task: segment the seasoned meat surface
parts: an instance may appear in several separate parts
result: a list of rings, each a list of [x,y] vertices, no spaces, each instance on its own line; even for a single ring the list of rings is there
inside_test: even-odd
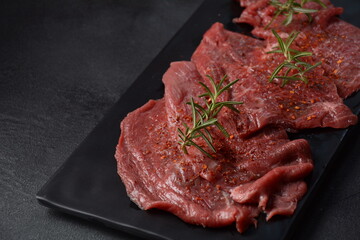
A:
[[[269,77],[274,69],[283,61],[283,56],[279,54],[266,54],[278,43],[270,42],[266,45],[264,41],[259,40],[240,34],[225,30],[222,24],[216,22],[207,32],[199,46],[193,54],[192,59],[203,78],[207,79],[206,75],[212,75],[219,79],[226,73],[230,79],[239,79],[238,83],[234,86],[228,99],[245,102],[238,108],[243,114],[239,116],[238,126],[240,134],[247,135],[270,124],[293,130],[308,128],[324,127],[343,128],[357,123],[357,118],[338,95],[336,85],[333,79],[324,75],[324,70],[320,68],[308,73],[309,84],[297,81],[291,82],[282,88],[280,81],[268,82]],[[309,60],[315,62],[316,58]]]
[[[268,80],[273,71],[284,59],[284,55],[276,53],[267,54],[279,44],[267,26],[274,15],[275,8],[266,0],[240,0],[240,5],[246,8],[236,22],[245,22],[254,25],[252,33],[263,40],[228,31],[219,23],[215,23],[205,34],[190,61],[173,62],[162,78],[166,91],[162,99],[152,100],[129,114],[121,123],[121,134],[116,150],[117,170],[132,201],[145,210],[155,208],[171,212],[186,222],[207,227],[220,227],[235,223],[237,230],[243,232],[252,225],[256,226],[258,214],[265,213],[267,221],[277,215],[292,215],[299,201],[307,191],[307,185],[304,179],[311,173],[313,166],[309,144],[305,139],[288,140],[287,132],[320,127],[343,128],[356,124],[357,118],[342,101],[360,88],[359,69],[360,34],[359,29],[337,18],[343,9],[334,7],[328,0],[324,1],[326,8],[312,2],[305,6],[319,11],[312,16],[314,20],[310,23],[304,14],[295,15],[291,26],[282,27],[283,15],[274,20],[271,26],[285,39],[291,31],[301,31],[291,47],[296,50],[314,52],[306,58],[309,65],[321,61],[322,65],[307,73],[308,83],[293,80],[281,87],[282,80],[276,78],[270,84]],[[230,133],[228,138],[215,126],[208,126],[206,130],[213,140],[214,152],[203,138],[196,138],[192,141],[212,155],[207,155],[194,146],[187,146],[187,154],[180,148],[178,130],[184,131],[184,125],[193,126],[192,110],[188,103],[191,99],[202,108],[206,108],[212,100],[201,96],[205,90],[201,83],[211,87],[210,77],[218,84],[225,75],[225,85],[237,79],[237,83],[220,95],[217,101],[239,101],[243,103],[234,105],[235,109],[222,108],[216,116],[217,121]]]
[[[282,24],[286,16],[280,15],[274,20],[271,25],[267,27],[274,16],[275,11],[275,7],[270,5],[268,0],[264,0],[254,1],[249,0],[245,1],[241,1],[242,6],[246,7],[239,18],[233,20],[239,22],[251,24],[254,28],[252,32],[255,36],[265,39],[271,43],[276,41],[270,29],[275,29],[284,39],[293,31],[300,31],[301,33],[295,42],[306,51],[314,52],[314,62],[322,61],[321,67],[324,71],[323,75],[333,80],[337,87],[338,93],[344,99],[360,89],[360,53],[360,29],[336,17],[341,14],[344,9],[335,7],[328,1],[322,1],[327,5],[326,9],[313,2],[306,3],[305,7],[318,10],[318,12],[312,14],[314,20],[310,23],[305,14],[295,14],[292,23],[287,26]]]
[[[165,90],[165,98],[156,101],[152,100],[140,108],[129,114],[121,123],[122,132],[116,152],[119,174],[125,184],[129,197],[143,209],[157,208],[171,212],[187,222],[210,227],[220,227],[236,222],[238,231],[243,232],[251,225],[256,225],[256,217],[262,212],[268,213],[268,220],[275,215],[291,215],[296,207],[296,202],[306,193],[306,185],[303,180],[311,171],[313,167],[308,143],[302,139],[290,141],[284,129],[269,127],[257,132],[250,137],[242,138],[236,133],[237,113],[223,109],[219,115],[219,120],[234,138],[225,138],[217,129],[211,128],[211,132],[214,137],[214,144],[219,150],[211,159],[194,148],[190,148],[187,156],[178,147],[178,139],[174,132],[174,128],[181,127],[183,121],[188,122],[189,107],[183,103],[193,94],[197,84],[194,80],[203,81],[196,69],[194,64],[190,62],[177,62],[172,64],[170,68],[164,76]],[[174,118],[174,111],[183,113]],[[204,145],[201,141],[197,141],[199,145]]]

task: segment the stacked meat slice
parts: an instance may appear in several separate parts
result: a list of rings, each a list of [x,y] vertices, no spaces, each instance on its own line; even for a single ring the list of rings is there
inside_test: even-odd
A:
[[[280,34],[284,38],[293,31],[300,31],[301,33],[296,40],[299,46],[307,51],[314,52],[314,61],[323,61],[321,66],[324,70],[324,75],[334,80],[338,90],[340,97],[345,98],[349,96],[354,92],[358,91],[360,87],[360,53],[360,29],[338,18],[337,15],[341,14],[343,9],[332,6],[328,0],[324,1],[328,8],[324,8],[314,2],[307,3],[304,7],[319,10],[313,14],[313,21],[309,22],[308,18],[303,14],[294,15],[292,23],[287,26],[282,26],[285,16],[281,15],[274,20],[271,25],[268,26],[274,16],[276,8],[270,5],[268,0],[247,0],[240,3],[245,9],[239,18],[235,19],[234,22],[251,24],[254,28],[252,32],[255,36],[266,39],[270,47],[276,41],[271,31],[274,27]]]
[[[298,202],[306,192],[307,188],[304,178],[312,171],[313,167],[309,145],[306,140],[301,139],[290,141],[285,130],[295,131],[307,128],[324,127],[343,128],[356,123],[358,118],[343,104],[342,98],[358,89],[359,79],[355,78],[348,81],[340,80],[347,74],[345,69],[337,71],[345,74],[335,79],[324,66],[315,70],[308,75],[309,85],[302,82],[292,82],[281,88],[278,79],[269,84],[268,79],[272,71],[282,60],[280,55],[266,53],[275,44],[274,39],[270,37],[265,41],[259,40],[225,30],[222,24],[216,22],[206,33],[201,43],[194,53],[190,62],[173,62],[163,77],[165,94],[163,99],[150,101],[140,108],[128,114],[121,124],[121,134],[116,152],[119,174],[126,187],[129,197],[142,209],[156,208],[168,211],[189,223],[210,227],[219,227],[235,223],[238,231],[243,232],[251,225],[256,225],[259,214],[264,212],[269,219],[276,215],[291,215],[295,210]],[[205,92],[199,82],[211,86],[207,75],[212,76],[217,83],[226,73],[227,77],[224,84],[240,79],[234,86],[219,97],[218,101],[241,101],[245,104],[235,106],[239,113],[223,108],[216,117],[230,135],[228,139],[215,127],[208,127],[209,131],[214,140],[213,144],[217,152],[210,158],[194,147],[189,147],[187,155],[180,149],[177,128],[183,129],[183,123],[192,125],[192,109],[186,104],[192,97],[196,103],[202,104],[203,99],[198,96]],[[247,7],[244,14],[257,10],[259,21],[261,25],[265,15],[272,12],[260,1],[248,0],[241,3]],[[212,152],[202,138],[198,138],[195,142],[209,152]],[[304,36],[294,44],[300,51],[306,42]],[[341,90],[341,83],[350,84],[354,90]],[[315,56],[308,60],[313,63],[319,59]],[[327,46],[317,45],[319,52]],[[268,30],[263,29],[265,36]]]
[[[263,41],[225,30],[222,24],[216,23],[205,35],[200,45],[193,55],[192,59],[202,76],[206,79],[206,75],[214,76],[218,79],[226,73],[232,79],[240,79],[239,83],[234,86],[231,93],[232,100],[245,102],[240,119],[237,123],[240,133],[246,135],[268,125],[277,125],[294,130],[307,128],[324,127],[343,128],[356,123],[357,118],[343,102],[338,95],[334,80],[324,75],[324,70],[317,69],[309,74],[309,85],[301,82],[292,82],[281,88],[280,83],[269,84],[267,80],[275,68],[284,60],[280,54],[265,54],[268,50]]]
[[[157,208],[169,211],[187,222],[210,227],[217,227],[227,225],[236,222],[237,230],[242,232],[251,224],[256,224],[256,218],[261,211],[267,212],[269,218],[276,214],[291,215],[295,209],[296,203],[306,191],[306,185],[302,180],[313,168],[308,143],[304,140],[289,141],[286,132],[279,128],[266,128],[247,138],[241,138],[237,133],[238,114],[228,110],[220,112],[218,119],[233,137],[225,139],[218,130],[211,128],[211,132],[214,137],[214,144],[218,151],[213,158],[209,158],[194,148],[190,148],[187,156],[179,149],[176,128],[181,126],[181,122],[188,122],[191,115],[190,110],[185,103],[193,96],[201,94],[198,81],[203,81],[192,62],[177,62],[172,64],[163,79],[165,86],[165,98],[157,101],[152,100],[142,107],[131,113],[124,119],[121,125],[122,132],[116,154],[118,162],[118,171],[125,185],[130,198],[143,209]],[[205,145],[200,140],[198,144]]]

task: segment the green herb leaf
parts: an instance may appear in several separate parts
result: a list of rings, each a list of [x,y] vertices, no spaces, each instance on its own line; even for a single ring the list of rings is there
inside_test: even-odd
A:
[[[227,78],[226,74],[217,85],[211,76],[206,76],[208,77],[213,88],[213,93],[208,86],[203,83],[199,83],[206,91],[205,93],[200,95],[199,97],[204,99],[205,104],[206,108],[197,103],[195,103],[193,97],[187,104],[191,106],[192,114],[193,127],[189,128],[187,124],[183,123],[184,128],[185,126],[185,131],[182,131],[179,127],[177,130],[179,134],[178,135],[180,139],[179,143],[184,153],[188,155],[187,147],[194,146],[207,156],[212,158],[211,154],[202,147],[194,142],[193,140],[197,138],[202,138],[208,147],[214,152],[216,152],[216,150],[212,143],[213,143],[213,139],[208,129],[206,128],[213,126],[217,127],[227,138],[229,135],[225,128],[219,123],[216,117],[217,115],[223,107],[226,107],[233,111],[238,112],[234,105],[242,104],[242,102],[232,101],[217,102],[217,98],[225,91],[231,89],[229,88],[240,80],[236,79],[223,87],[222,86],[224,82]],[[211,100],[208,103],[208,97]]]
[[[293,7],[293,10],[300,13],[314,13],[318,11],[319,10],[313,9],[309,9],[298,7]]]
[[[282,79],[281,87],[284,87],[290,80],[295,81],[300,80],[307,84],[309,80],[305,77],[305,73],[309,72],[321,64],[323,62],[317,62],[316,64],[312,65],[306,62],[304,62],[299,58],[312,56],[312,52],[303,52],[289,48],[300,32],[292,32],[289,36],[285,41],[277,34],[275,30],[272,31],[278,42],[278,46],[274,47],[280,49],[280,53],[279,50],[267,52],[268,54],[281,53],[284,55],[285,59],[282,63],[277,66],[269,78],[269,82],[272,82],[275,78]],[[280,75],[278,74],[283,71],[284,75]],[[290,72],[295,73],[289,77]]]
[[[311,22],[313,17],[309,14],[317,12],[319,10],[313,9],[304,8],[304,5],[309,2],[314,2],[325,8],[327,7],[322,1],[318,0],[303,0],[299,3],[294,0],[288,0],[284,2],[283,3],[277,0],[270,0],[270,5],[273,5],[276,9],[273,17],[269,23],[265,26],[265,29],[267,29],[279,15],[283,15],[287,16],[285,20],[284,20],[282,24],[286,26],[290,24],[293,20],[293,16],[300,13],[306,14],[308,18],[309,22]]]

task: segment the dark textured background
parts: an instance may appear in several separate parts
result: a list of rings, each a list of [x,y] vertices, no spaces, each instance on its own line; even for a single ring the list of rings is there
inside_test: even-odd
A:
[[[35,194],[40,188],[95,126],[106,112],[120,97],[137,77],[198,7],[202,0],[183,1],[179,0],[62,0],[12,1],[0,2],[0,239],[135,239],[134,237],[45,208],[36,203]],[[341,150],[337,163],[333,168],[300,224],[304,227],[297,230],[295,239],[357,239],[360,234],[360,193],[360,137],[360,127],[356,127],[353,136]],[[352,1],[351,5],[344,5],[341,0],[336,0],[335,4],[345,6],[344,18],[359,26],[360,1]]]

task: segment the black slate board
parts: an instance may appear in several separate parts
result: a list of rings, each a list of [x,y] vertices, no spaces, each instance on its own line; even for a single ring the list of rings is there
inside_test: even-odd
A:
[[[258,229],[251,228],[244,234],[240,235],[233,226],[219,229],[206,229],[184,223],[176,217],[168,213],[156,210],[142,211],[130,201],[126,194],[124,187],[116,173],[116,163],[113,156],[120,132],[119,123],[125,117],[127,113],[139,107],[151,99],[161,98],[163,94],[162,76],[172,61],[188,60],[200,41],[204,32],[215,22],[223,22],[227,29],[248,34],[251,27],[244,25],[234,25],[231,20],[239,15],[241,10],[236,2],[229,0],[222,1],[210,0],[204,3],[122,97],[93,131],[38,193],[36,197],[41,204],[90,220],[99,222],[111,227],[148,238],[173,239],[281,239],[289,239],[302,213],[311,199],[330,165],[336,161],[336,152],[344,141],[345,136],[352,128],[341,130],[324,129],[308,131],[290,136],[294,138],[305,138],[309,141],[312,148],[315,168],[312,174],[308,177],[309,191],[299,205],[295,215],[289,218],[281,218],[265,223],[264,216],[260,216]],[[346,103],[357,115],[360,110],[360,94],[358,93],[347,100]]]

